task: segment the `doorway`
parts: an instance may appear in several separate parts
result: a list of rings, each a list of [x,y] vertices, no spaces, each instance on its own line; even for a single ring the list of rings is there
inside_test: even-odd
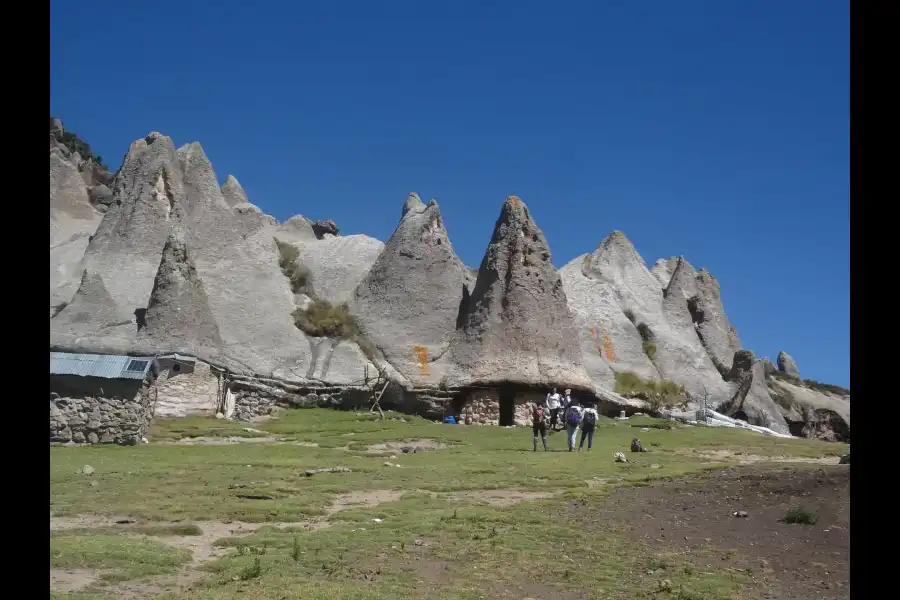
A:
[[[515,407],[515,390],[510,386],[502,386],[499,392],[499,426],[510,426],[514,425]]]

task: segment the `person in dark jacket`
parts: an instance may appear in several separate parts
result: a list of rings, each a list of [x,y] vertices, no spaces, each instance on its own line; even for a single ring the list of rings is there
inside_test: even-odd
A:
[[[588,451],[590,450],[598,416],[597,410],[589,403],[583,410],[580,424],[581,428],[581,436],[578,451],[581,452],[586,438],[588,442]]]
[[[544,451],[548,451],[547,439],[548,419],[548,411],[546,407],[536,403],[532,407],[533,442],[533,451],[537,451],[538,435],[540,434],[543,444]]]

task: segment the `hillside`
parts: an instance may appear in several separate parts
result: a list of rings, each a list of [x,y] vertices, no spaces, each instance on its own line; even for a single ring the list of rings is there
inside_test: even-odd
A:
[[[222,185],[199,142],[176,148],[171,139],[155,131],[131,144],[116,175],[111,174],[85,143],[51,117],[50,178],[50,346],[57,350],[128,353],[183,352],[241,374],[348,385],[360,381],[366,368],[383,370],[404,390],[508,385],[569,388],[598,398],[608,411],[621,408],[706,405],[778,432],[849,442],[849,391],[801,380],[795,362],[784,352],[776,366],[743,348],[736,327],[727,319],[716,277],[679,257],[658,260],[650,269],[623,232],[614,231],[593,249],[558,270],[553,267],[549,243],[521,199],[511,196],[503,201],[493,235],[475,274],[458,259],[436,202],[423,203],[415,193],[403,201],[399,225],[386,243],[364,235],[341,236],[334,221],[311,221],[299,214],[281,224],[251,203],[236,177],[228,175]]]

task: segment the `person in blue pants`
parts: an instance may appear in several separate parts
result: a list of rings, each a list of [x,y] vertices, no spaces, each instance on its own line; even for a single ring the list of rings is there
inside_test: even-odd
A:
[[[564,420],[567,431],[568,448],[570,452],[575,450],[575,443],[577,431],[581,420],[581,408],[576,401],[573,400],[567,408],[564,416]]]
[[[588,451],[591,449],[593,436],[596,426],[598,414],[596,410],[592,405],[587,405],[582,412],[581,425],[581,437],[578,449],[578,451],[581,451],[584,445],[585,439],[587,439],[588,445]]]

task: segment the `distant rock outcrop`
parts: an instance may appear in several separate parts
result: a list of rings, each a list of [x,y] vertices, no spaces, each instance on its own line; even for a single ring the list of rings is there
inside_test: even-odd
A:
[[[312,297],[334,303],[351,302],[358,284],[364,279],[384,247],[384,243],[365,235],[358,234],[347,236],[326,236],[322,239],[306,243],[295,244],[299,254],[298,262],[308,269],[310,273],[307,289]]]
[[[310,220],[309,223],[318,239],[323,239],[327,236],[337,236],[339,232],[339,229],[336,223],[330,219],[325,220]]]
[[[775,376],[767,380],[769,394],[778,406],[793,435],[800,437],[850,443],[850,396],[830,391],[811,389],[807,383]]]
[[[416,194],[410,194],[404,206],[402,219],[366,276],[355,290],[354,313],[363,335],[380,349],[386,360],[406,378],[419,384],[438,384],[443,374],[443,369],[433,363],[445,353],[453,336],[463,294],[467,270],[453,250],[437,204],[434,200],[425,206]]]
[[[789,354],[783,350],[779,352],[777,359],[777,365],[779,370],[786,375],[799,379],[800,377],[800,373],[795,361]]]
[[[790,430],[777,406],[769,394],[766,385],[765,371],[762,363],[756,360],[752,350],[739,350],[733,357],[729,378],[737,387],[733,396],[722,409],[731,417],[740,419],[752,424],[766,427],[780,433],[789,434]]]
[[[505,201],[483,260],[474,289],[460,317],[460,325],[451,346],[452,357],[458,368],[450,379],[450,385],[477,385],[507,383],[542,386],[558,385],[576,389],[591,390],[593,386],[584,369],[571,315],[560,276],[552,264],[550,250],[542,232],[533,220],[525,204],[517,196],[510,196]]]

